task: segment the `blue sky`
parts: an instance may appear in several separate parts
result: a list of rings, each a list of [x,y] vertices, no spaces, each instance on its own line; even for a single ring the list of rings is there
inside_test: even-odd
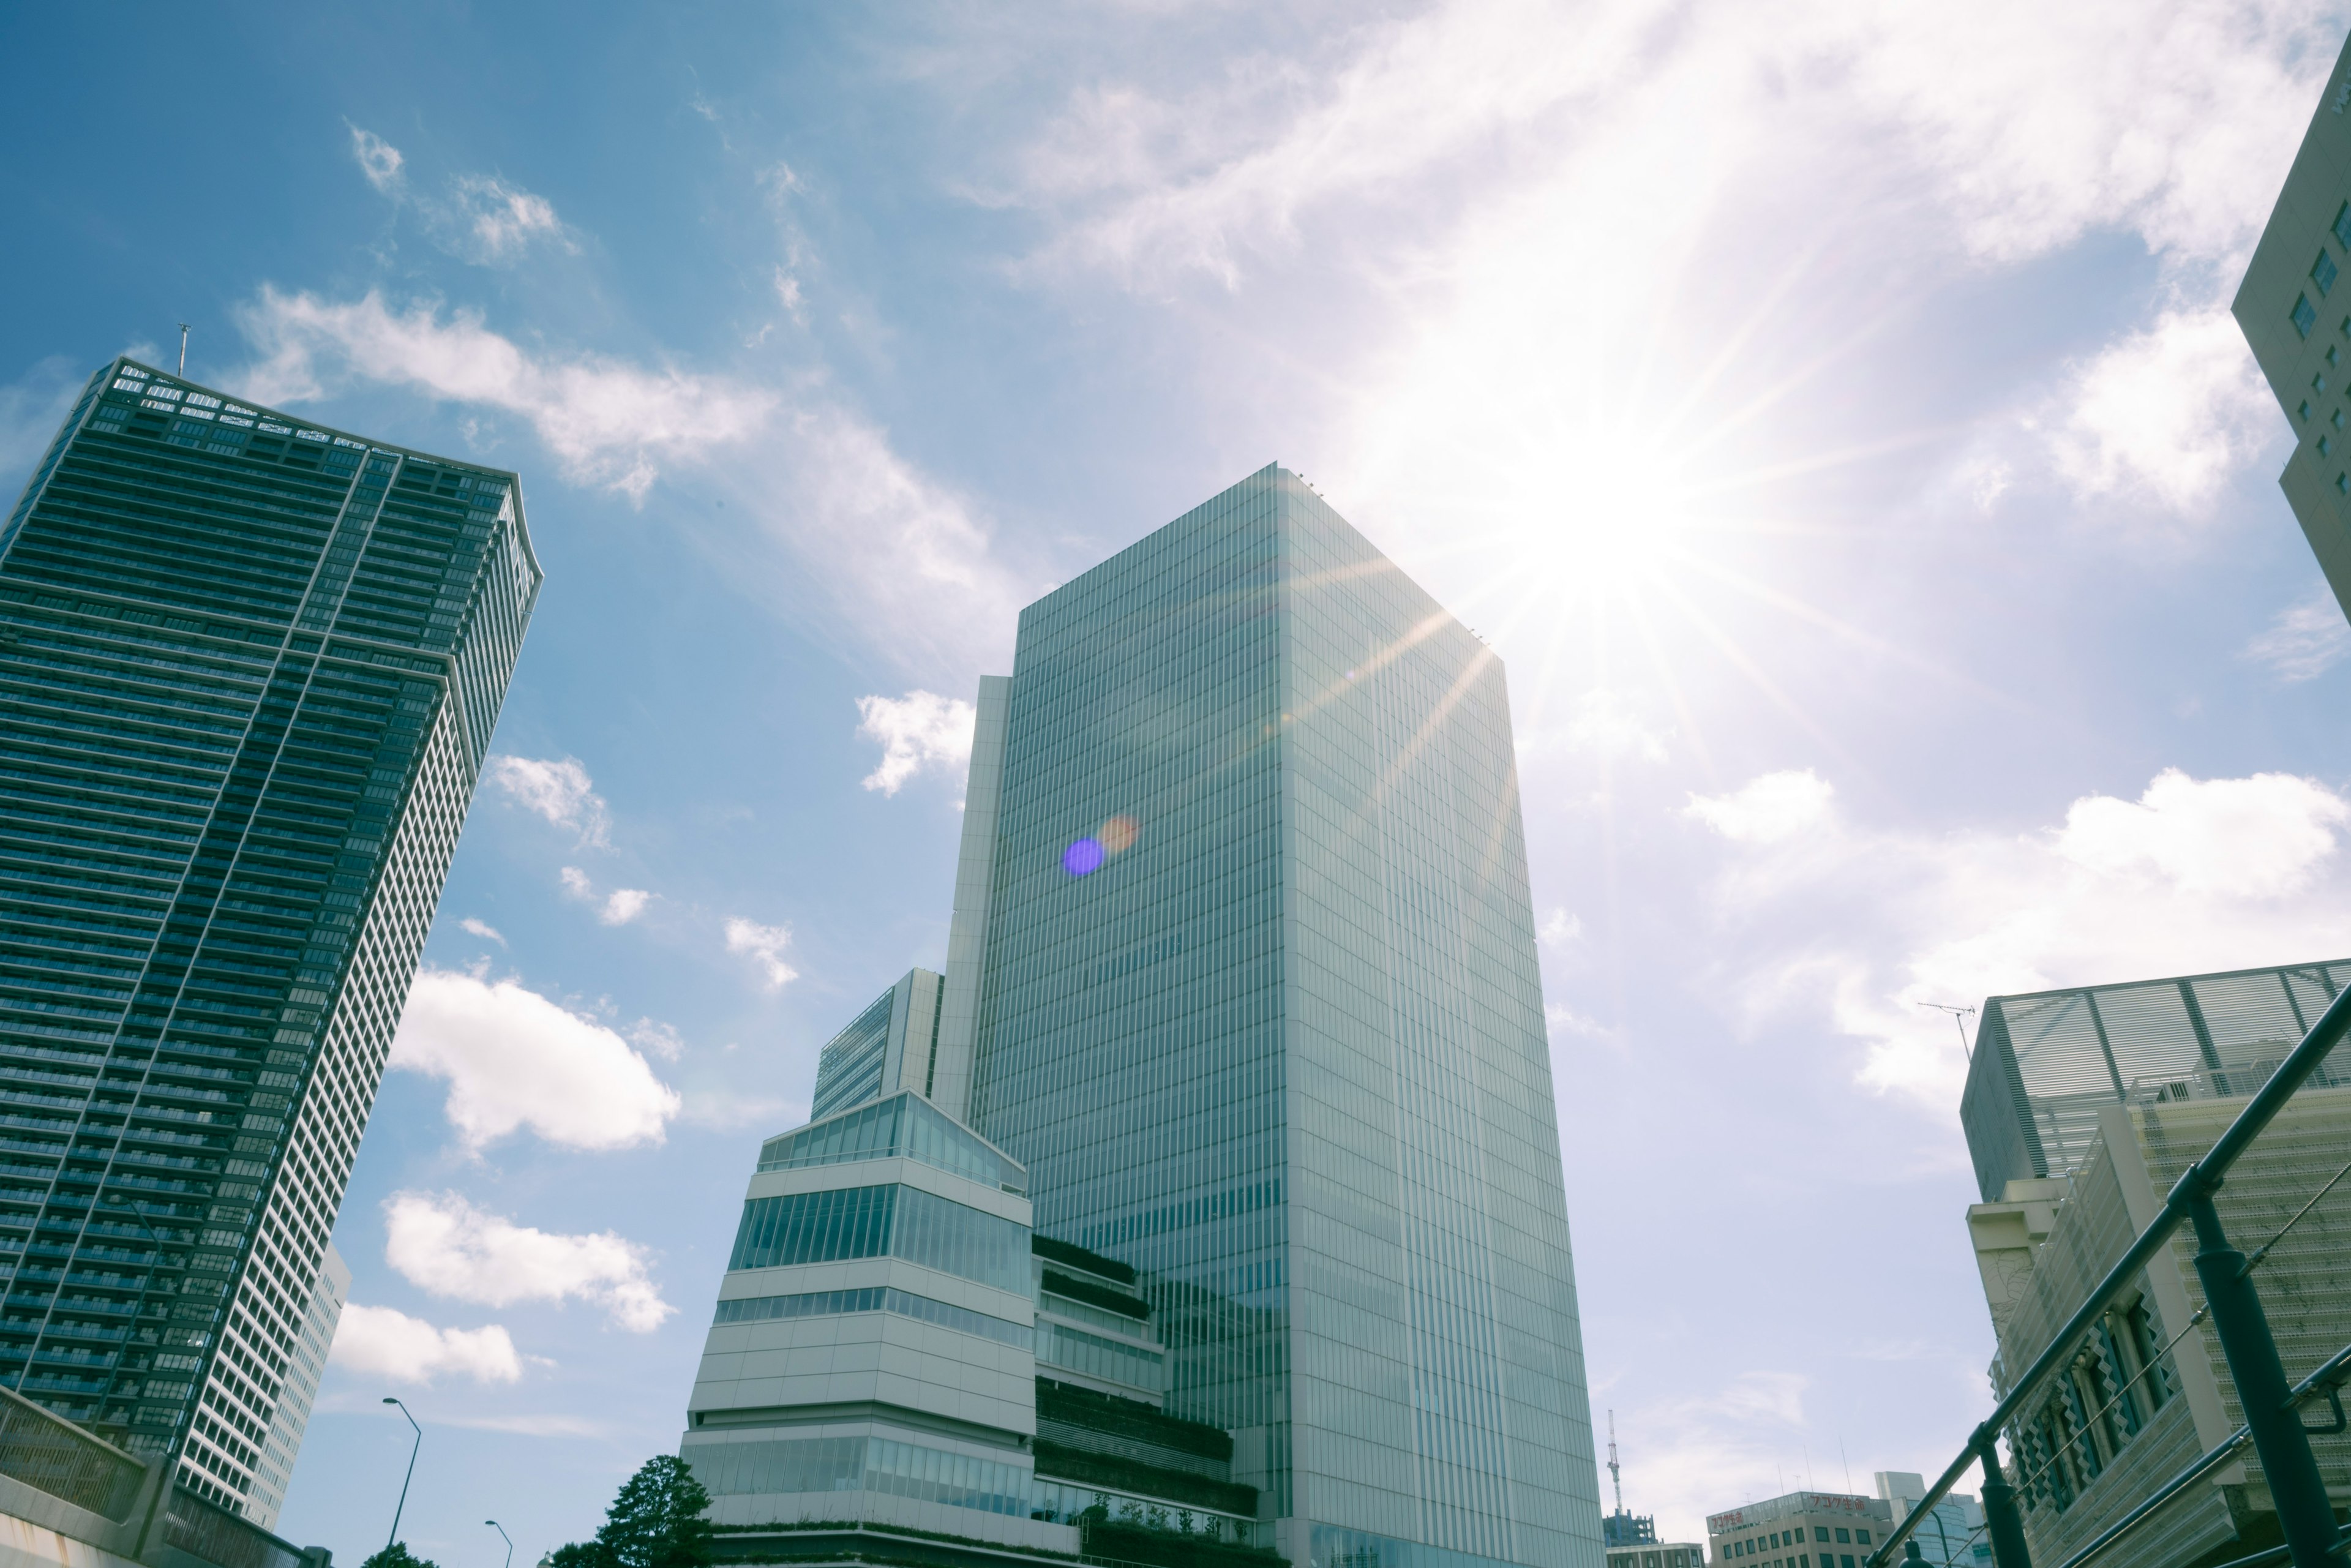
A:
[[[12,11],[0,22],[0,486],[16,487],[82,377],[118,350],[164,357],[191,321],[190,374],[375,436],[518,468],[548,580],[338,1229],[355,1301],[281,1528],[356,1561],[387,1528],[409,1433],[378,1401],[396,1392],[426,1424],[404,1535],[447,1568],[499,1562],[498,1517],[526,1560],[587,1531],[632,1467],[673,1445],[756,1143],[801,1118],[820,1043],[908,965],[942,962],[970,698],[979,674],[1007,671],[1018,606],[1270,460],[1291,466],[1498,648],[1511,679],[1594,1410],[1616,1412],[1629,1504],[1686,1536],[1706,1513],[1797,1484],[1939,1467],[1982,1409],[1991,1339],[1961,1218],[1973,1190],[1956,1120],[1960,1044],[1925,1000],[2351,954],[2346,631],[2273,484],[2289,437],[2224,309],[2351,17],[2278,1],[1887,7],[1846,4],[1040,5]]]

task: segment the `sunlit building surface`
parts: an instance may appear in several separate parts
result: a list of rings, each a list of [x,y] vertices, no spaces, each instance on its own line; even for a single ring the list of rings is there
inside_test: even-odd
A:
[[[1751,1563],[1754,1568],[1857,1568],[1887,1536],[1892,1506],[1883,1499],[1800,1490],[1708,1516],[1707,1524],[1710,1559],[1714,1563]]]
[[[1999,1200],[2011,1180],[2065,1176],[2079,1168],[2096,1135],[2098,1109],[2136,1097],[2186,1098],[2200,1078],[2204,1092],[2245,1093],[2259,1086],[2351,977],[2351,960],[1986,998],[1961,1103],[1961,1119],[1985,1202]],[[2314,1083],[2331,1083],[2343,1066],[2322,1066]]]
[[[915,967],[865,1009],[821,1050],[812,1097],[811,1120],[823,1119],[833,1113],[907,1087],[926,1094],[933,1091],[939,1031],[942,976]]]
[[[0,533],[0,1094],[7,1149],[0,1168],[0,1381],[143,1455],[175,1453],[186,1486],[244,1510],[284,1405],[339,1204],[539,584],[515,476],[371,443],[119,360],[90,381]]]
[[[1038,1228],[1132,1268],[1166,1348],[1166,1411],[1232,1435],[1232,1480],[1256,1488],[1276,1548],[1293,1563],[1408,1568],[1602,1563],[1600,1513],[1506,688],[1499,661],[1292,474],[1270,466],[1030,605],[1021,615],[1014,674],[982,684],[935,1079],[939,1103],[1026,1166]]]
[[[2351,613],[2351,286],[2343,281],[2351,266],[2351,43],[2335,67],[2232,306],[2232,312],[2294,430],[2297,442],[2279,482],[2340,605]]]
[[[2005,1432],[2032,1560],[2062,1563],[2140,1507],[2159,1487],[2241,1429],[2245,1411],[2210,1319],[2189,1236],[2158,1249],[2135,1281],[2064,1353]],[[2247,1074],[2198,1067],[2098,1106],[2085,1157],[2066,1176],[2011,1180],[1998,1200],[1970,1206],[1967,1220],[1999,1349],[1989,1371],[1995,1395],[2006,1396],[2019,1375],[2053,1346],[2084,1301],[2159,1214],[2165,1197],[2240,1115],[2267,1074]],[[2351,1186],[2322,1191],[2351,1149],[2351,1088],[2339,1081],[2302,1087],[2232,1166],[2213,1200],[2225,1231],[2241,1249],[2262,1250],[2256,1283],[2286,1376],[2298,1382],[2351,1341],[2351,1253],[2342,1239],[2351,1218]],[[2238,1561],[2282,1542],[2275,1504],[2251,1449],[2171,1497],[2115,1549],[2136,1568],[2177,1568]],[[2336,1509],[2351,1500],[2351,1438],[2314,1411],[2308,1424],[2320,1472]]]
[[[324,1375],[325,1366],[351,1284],[350,1270],[330,1242],[324,1251],[307,1312],[288,1362],[279,1398],[256,1468],[256,1487],[244,1510],[246,1515],[265,1529],[274,1529],[285,1504],[295,1463]]]

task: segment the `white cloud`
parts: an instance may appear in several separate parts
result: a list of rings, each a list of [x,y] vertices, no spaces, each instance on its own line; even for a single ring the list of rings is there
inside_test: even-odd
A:
[[[969,763],[977,713],[974,704],[916,689],[897,699],[870,695],[856,699],[861,716],[859,734],[883,744],[883,758],[874,771],[861,781],[863,788],[893,796],[911,777],[927,767],[952,775]]]
[[[646,890],[618,888],[600,896],[590,878],[579,867],[566,866],[559,870],[559,880],[568,894],[581,901],[599,904],[598,917],[606,926],[628,924],[642,915],[654,895]]]
[[[680,1111],[679,1095],[658,1079],[647,1062],[616,1031],[507,979],[496,981],[428,967],[419,970],[400,1019],[389,1065],[449,1081],[445,1114],[468,1147],[475,1151],[526,1126],[547,1142],[580,1149],[605,1150],[664,1142],[665,1124]]]
[[[2330,589],[2323,583],[2310,595],[2279,612],[2270,626],[2248,643],[2241,656],[2268,665],[2284,682],[2300,682],[2316,677],[2351,653],[2351,624]]]
[[[1634,709],[1623,694],[1596,687],[1581,695],[1574,702],[1567,724],[1566,737],[1571,747],[1583,754],[1607,758],[1631,758],[1660,762],[1667,755],[1665,741],[1671,731],[1652,728]]]
[[[467,173],[454,180],[449,214],[463,236],[458,246],[467,258],[486,265],[509,265],[521,259],[534,242],[543,240],[570,251],[578,248],[548,200],[492,176]]]
[[[509,266],[522,259],[534,244],[541,242],[574,252],[578,245],[548,200],[496,176],[475,173],[457,174],[449,182],[445,197],[435,198],[413,188],[407,180],[404,155],[381,137],[348,121],[354,158],[371,186],[396,204],[415,212],[435,246],[466,261],[482,266]]]
[[[1556,948],[1562,948],[1572,944],[1583,935],[1582,921],[1562,907],[1553,909],[1542,921],[1538,932],[1539,939],[1543,945]]]
[[[751,956],[762,973],[765,989],[777,990],[797,977],[798,972],[782,958],[792,938],[789,926],[760,925],[738,916],[727,919],[725,929],[726,948],[729,953]]]
[[[2224,308],[2165,312],[2150,329],[2126,337],[2074,369],[2047,436],[2059,476],[2081,497],[2142,495],[2178,513],[2193,513],[2206,507],[2236,468],[2263,446],[2276,422],[2275,409],[2235,322]]]
[[[2336,828],[2351,817],[2351,803],[2314,781],[2280,773],[2199,782],[2175,768],[2158,775],[2136,803],[2100,796],[2074,801],[2053,843],[2059,854],[2110,880],[2140,882],[2193,896],[2258,898],[2300,893],[2335,851]]]
[[[1734,990],[1749,1014],[1819,1008],[1840,1032],[1865,1043],[1862,1082],[1912,1095],[1946,1113],[1964,1073],[1963,1055],[1944,1017],[1917,1007],[1927,1002],[1973,1004],[1991,995],[2297,961],[2351,949],[2351,885],[2340,875],[2338,855],[2351,800],[2314,780],[2277,773],[2199,780],[2173,768],[2158,775],[2135,800],[2100,795],[2074,800],[2058,826],[2025,833],[1889,831],[1852,824],[1824,810],[1802,836],[1739,839],[1717,893],[1724,925],[1755,936]]]
[[[685,1050],[685,1041],[674,1025],[648,1018],[641,1018],[629,1030],[628,1038],[631,1042],[669,1061],[678,1061]]]
[[[574,831],[581,847],[609,847],[609,819],[605,801],[594,792],[590,775],[577,758],[535,759],[503,754],[490,757],[486,770],[490,779],[517,802],[554,824]]]
[[[396,311],[375,291],[346,304],[265,286],[256,300],[240,311],[242,329],[264,357],[239,378],[240,391],[263,402],[282,404],[323,398],[347,381],[366,380],[401,386],[434,398],[506,412],[526,419],[574,480],[618,489],[641,501],[657,476],[655,458],[695,457],[746,438],[766,423],[778,400],[765,389],[673,371],[649,371],[591,354],[563,360],[535,358],[485,327],[479,315],[453,311],[445,320],[431,301]]]
[[[461,929],[486,940],[494,941],[502,946],[506,945],[507,939],[494,927],[477,917],[466,916],[460,921]]]
[[[844,634],[862,637],[911,672],[967,671],[1002,657],[1029,574],[1009,572],[992,557],[988,532],[966,498],[921,472],[892,448],[887,434],[831,398],[820,376],[801,377],[789,393],[725,377],[645,368],[601,356],[533,352],[488,329],[480,316],[423,301],[395,308],[375,291],[348,303],[266,287],[238,318],[260,358],[235,380],[246,394],[281,405],[329,397],[350,383],[372,382],[528,420],[571,482],[612,487],[642,503],[664,465],[694,465],[728,508],[676,518],[723,566],[730,582],[800,617],[829,611]]]
[[[475,1330],[444,1329],[391,1308],[373,1307],[352,1301],[343,1307],[329,1355],[330,1363],[360,1373],[412,1384],[428,1384],[443,1375],[455,1375],[484,1384],[517,1382],[523,1373],[520,1359],[506,1328],[496,1324]]]
[[[610,1231],[579,1235],[544,1232],[478,1208],[455,1193],[402,1191],[384,1203],[388,1234],[385,1260],[410,1282],[436,1295],[497,1308],[525,1301],[580,1299],[602,1307],[619,1327],[636,1333],[652,1333],[675,1310],[664,1301],[649,1275],[650,1256],[644,1249]]]
[[[1833,787],[1809,769],[1785,770],[1760,776],[1740,789],[1719,797],[1690,796],[1685,814],[1702,821],[1725,837],[1739,841],[1761,844],[1778,843],[1823,823],[1831,817]]]
[[[405,161],[399,150],[374,133],[346,121],[351,135],[353,155],[370,183],[380,193],[396,196],[404,185],[403,165]]]

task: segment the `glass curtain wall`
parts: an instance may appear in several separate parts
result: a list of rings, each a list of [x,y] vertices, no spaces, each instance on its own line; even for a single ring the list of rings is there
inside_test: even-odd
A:
[[[1599,1561],[1599,1510],[1505,687],[1492,655],[1291,474],[1266,469],[1024,611],[1011,691],[970,1122],[1029,1168],[1039,1228],[1136,1267],[1168,1345],[1168,1411],[1235,1433],[1234,1479],[1259,1487],[1269,1515],[1344,1528],[1403,1562],[1417,1549],[1499,1562]]]

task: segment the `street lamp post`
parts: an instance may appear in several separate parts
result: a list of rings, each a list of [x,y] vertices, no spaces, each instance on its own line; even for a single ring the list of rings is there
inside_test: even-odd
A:
[[[398,1526],[418,1453],[421,1448],[421,1427],[402,1402],[393,1396],[385,1396],[382,1402],[398,1406],[404,1417],[408,1419],[415,1432],[415,1437],[412,1448],[412,1454],[387,1543],[387,1551],[397,1540]]]
[[[502,1526],[495,1520],[485,1521],[488,1526],[497,1530],[507,1543],[506,1568],[511,1568],[513,1543],[510,1537]]]

